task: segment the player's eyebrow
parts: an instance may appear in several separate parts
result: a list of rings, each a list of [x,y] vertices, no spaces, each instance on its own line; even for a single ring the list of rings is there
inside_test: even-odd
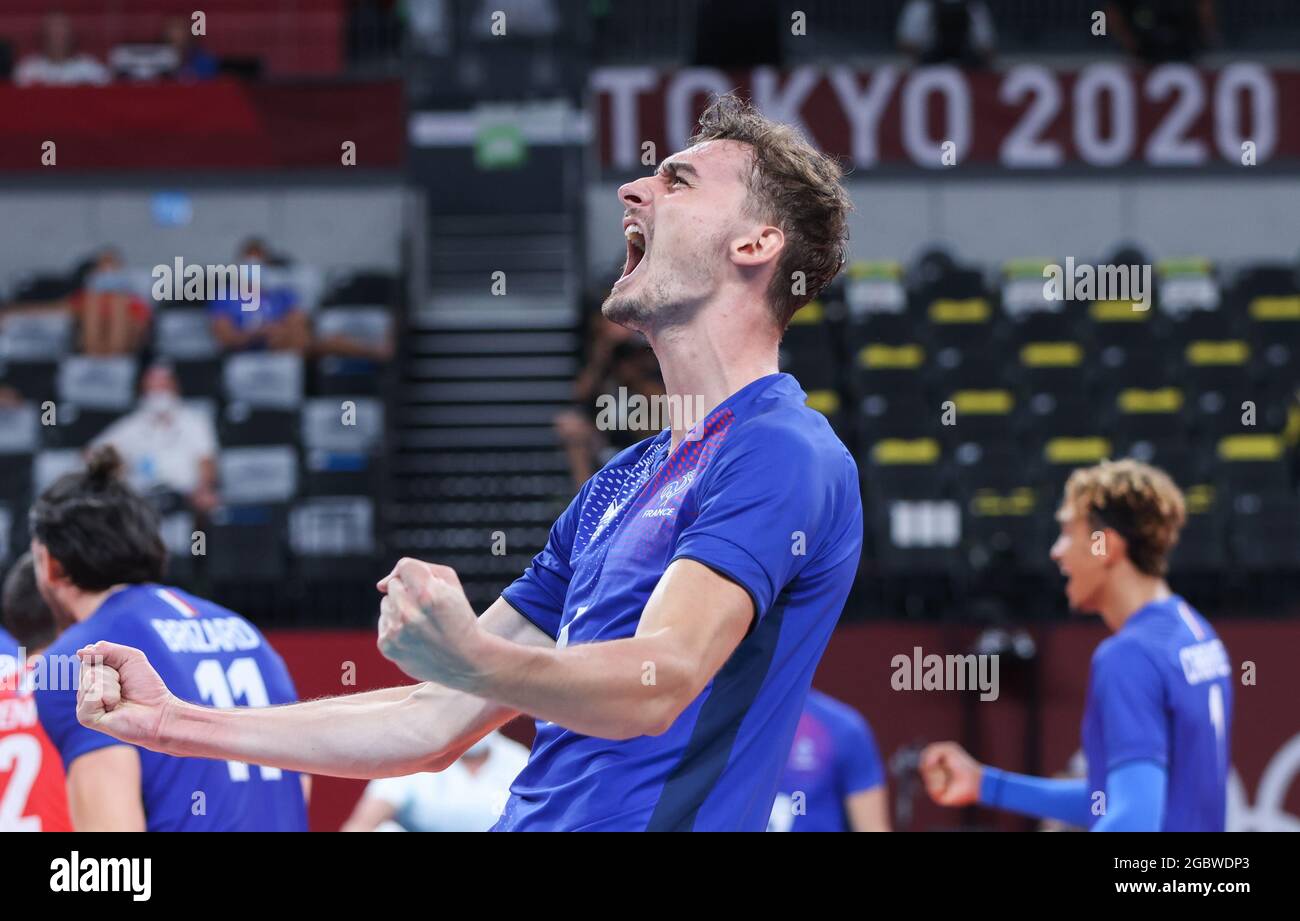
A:
[[[665,173],[672,178],[677,178],[682,174],[688,174],[692,177],[698,179],[699,175],[698,171],[692,164],[685,162],[669,160],[663,162],[659,168],[659,173]]]

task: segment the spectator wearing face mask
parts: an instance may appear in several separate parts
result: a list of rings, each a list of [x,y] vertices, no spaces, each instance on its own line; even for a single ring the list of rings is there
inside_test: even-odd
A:
[[[267,270],[278,267],[270,256],[267,246],[260,239],[250,237],[239,249],[238,262],[242,265],[259,266],[261,272],[259,304],[256,309],[248,310],[238,296],[209,301],[208,308],[213,336],[226,352],[262,350],[291,352],[304,354],[311,345],[309,323],[298,294],[292,286],[276,279],[276,273]]]
[[[124,458],[129,484],[143,494],[163,493],[181,497],[197,515],[206,515],[220,502],[216,488],[217,440],[213,424],[204,414],[184,405],[174,371],[166,365],[157,364],[146,370],[141,383],[141,399],[137,408],[113,424],[92,443],[91,448],[111,444]]]

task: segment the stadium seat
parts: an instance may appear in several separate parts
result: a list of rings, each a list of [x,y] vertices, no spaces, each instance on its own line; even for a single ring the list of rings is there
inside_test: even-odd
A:
[[[872,262],[858,261],[851,264],[845,273],[844,298],[850,323],[867,325],[871,320],[892,317],[906,317],[908,310],[907,293],[902,283],[902,267],[896,262]]]
[[[1151,427],[1143,428],[1136,427],[1146,418],[1121,415],[1114,429],[1116,439],[1115,446],[1117,457],[1127,457],[1156,466],[1169,474],[1180,487],[1187,488],[1193,484],[1208,483],[1217,465],[1212,457],[1208,458],[1199,450],[1189,450],[1188,433],[1153,436]],[[1130,419],[1136,424],[1131,428],[1124,424]]]
[[[59,366],[57,387],[58,391],[57,425],[46,427],[49,443],[65,447],[82,447],[98,436],[110,425],[133,407],[136,393],[137,361],[132,357],[122,356],[106,357],[72,356],[64,359]]]
[[[323,397],[306,400],[302,413],[301,428],[306,470],[305,492],[310,495],[374,494],[379,486],[375,455],[382,448],[384,428],[384,405],[379,399],[359,397],[345,398]]]
[[[29,402],[14,406],[0,406],[0,501],[18,508],[25,508],[31,501],[31,471],[34,456],[40,447],[39,415],[36,407]]]
[[[1292,489],[1290,470],[1285,463],[1285,446],[1281,436],[1267,433],[1229,435],[1220,439],[1216,447],[1217,462],[1216,483],[1226,494],[1252,493],[1271,494],[1285,493]]]
[[[322,307],[356,304],[370,304],[393,306],[399,301],[401,293],[396,278],[390,273],[373,270],[359,270],[332,275],[327,281],[321,303]]]
[[[993,302],[985,292],[982,274],[975,270],[959,270],[948,275],[939,282],[923,290],[917,297],[924,310],[926,340],[932,347],[955,346],[970,346],[989,343],[994,326],[995,314]]]
[[[1089,350],[1084,343],[1070,339],[1033,339],[1021,343],[1016,350],[1016,373],[1021,393],[1027,395],[1037,392],[1055,392],[1076,391],[1086,384],[1090,362]]]
[[[989,387],[985,388],[965,387],[946,392],[942,406],[946,414],[951,403],[953,425],[943,425],[943,433],[948,441],[990,440],[996,438],[1013,439],[1017,396],[1010,387]]]
[[[1177,574],[1197,574],[1219,572],[1226,562],[1225,517],[1216,489],[1208,484],[1193,484],[1183,481],[1187,518],[1170,562],[1171,571]]]
[[[73,317],[69,312],[27,313],[6,314],[0,320],[0,357],[7,361],[55,361],[69,354],[72,348],[75,329]]]
[[[827,388],[818,390],[812,389],[806,391],[806,405],[824,415],[834,430],[844,439],[848,439],[847,418],[843,408],[843,400],[839,390]]]
[[[840,365],[832,323],[825,305],[819,301],[812,301],[794,314],[780,344],[780,368],[798,378],[805,391],[810,393],[815,390],[836,391],[840,386],[838,371]]]
[[[190,308],[166,308],[158,312],[155,319],[155,349],[159,356],[178,361],[212,359],[219,355],[219,346],[212,334],[210,318],[205,310]]]
[[[1180,387],[1167,386],[1155,389],[1147,389],[1134,387],[1124,388],[1108,396],[1114,401],[1107,409],[1114,414],[1111,430],[1115,438],[1122,443],[1149,440],[1165,441],[1187,436],[1186,409],[1186,396]]]
[[[36,454],[31,467],[32,494],[37,497],[56,480],[64,474],[82,470],[84,463],[81,451],[73,449],[57,449],[53,450],[43,450]]]
[[[874,442],[886,438],[912,439],[937,434],[940,413],[939,404],[930,402],[919,392],[899,390],[877,392],[867,396],[861,401],[860,408],[863,436]]]
[[[233,446],[245,446],[275,444],[284,440],[285,433],[297,430],[304,388],[302,359],[296,355],[284,353],[245,353],[228,357],[222,370],[226,402],[220,434],[222,443]]]
[[[874,342],[863,345],[855,354],[852,381],[852,390],[858,400],[877,394],[918,394],[922,391],[926,366],[926,351],[921,344],[913,342],[888,343]]]
[[[1059,496],[1070,473],[1078,467],[1098,463],[1113,456],[1112,441],[1100,435],[1058,435],[1047,436],[1041,443],[1041,449],[1034,467],[1038,475],[1038,481],[1047,495]]]
[[[943,497],[943,477],[940,462],[942,454],[940,443],[935,438],[917,438],[913,439],[883,438],[871,444],[864,462],[859,464],[872,499],[879,500],[899,499],[936,500]]]
[[[344,581],[366,577],[373,574],[374,556],[376,550],[374,501],[368,496],[336,496],[303,500],[291,510],[289,521],[289,542],[301,573],[314,581]]]
[[[0,566],[6,570],[13,559],[17,556],[16,549],[20,546],[15,533],[15,521],[17,517],[14,510],[23,507],[0,501]]]
[[[1160,314],[1175,321],[1180,322],[1197,317],[1226,317],[1227,313],[1221,310],[1223,296],[1209,260],[1202,258],[1161,260],[1155,267],[1157,291],[1157,308]]]
[[[338,307],[321,311],[315,322],[315,329],[317,337],[343,336],[379,349],[392,341],[394,321],[390,310],[383,307]],[[317,361],[318,390],[324,394],[375,394],[382,380],[383,366],[373,360],[358,357],[324,356]]]
[[[11,314],[0,317],[0,382],[37,403],[56,400],[59,361],[69,353],[73,345],[74,325],[72,317],[66,313],[44,313],[40,314]]]
[[[67,297],[75,292],[78,286],[76,279],[70,275],[57,273],[39,272],[24,275],[14,282],[10,300],[20,303],[33,303],[57,301]]]
[[[1294,494],[1265,494],[1247,493],[1236,497],[1229,518],[1229,543],[1233,560],[1248,572],[1265,572],[1293,570],[1300,555],[1300,502]]]
[[[229,505],[218,509],[208,530],[205,563],[206,576],[214,583],[279,583],[287,577],[288,565],[285,543],[288,509],[287,504],[259,503],[251,505]]]
[[[1016,572],[1043,569],[1047,561],[1046,551],[1038,543],[1040,497],[1033,487],[1023,486],[1007,491],[983,488],[963,492],[960,503],[962,513],[961,530],[961,559],[967,580],[976,590],[987,589],[990,582],[1004,584],[1014,580]]]
[[[298,460],[296,450],[290,445],[282,445],[225,448],[221,453],[219,460],[221,495],[224,502],[233,505],[249,505],[265,503],[289,503],[298,493]]]
[[[193,513],[187,510],[177,510],[161,516],[159,530],[168,552],[167,579],[173,584],[189,585],[193,583],[197,573],[197,558],[194,552],[194,537],[196,522]]]

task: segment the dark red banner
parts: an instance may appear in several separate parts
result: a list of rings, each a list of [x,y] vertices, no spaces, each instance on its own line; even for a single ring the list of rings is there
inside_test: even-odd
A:
[[[975,629],[903,624],[846,625],[836,631],[816,676],[815,686],[854,705],[870,722],[887,765],[901,749],[947,738],[964,743],[982,760],[1009,770],[1027,771],[1037,756],[1039,770],[1048,775],[1064,770],[1080,745],[1080,726],[1092,651],[1107,633],[1095,618],[1029,631],[1037,647],[1036,675],[1040,704],[1037,752],[1026,751],[1030,717],[1025,678],[1002,656],[998,699],[978,703],[978,692],[894,689],[894,656],[967,654],[978,633]],[[1294,667],[1294,651],[1300,647],[1300,622],[1260,621],[1222,622],[1216,626],[1240,677],[1243,663],[1252,663],[1253,683],[1237,682],[1231,737],[1233,772],[1229,792],[1230,830],[1300,830],[1300,671]],[[304,699],[409,683],[379,652],[370,632],[283,632],[268,637],[285,659]],[[337,830],[360,797],[365,782],[316,778],[310,817],[313,830]],[[962,812],[933,806],[919,790],[912,829],[956,827],[963,819]],[[532,722],[520,719],[506,731],[520,742],[531,742]],[[1007,828],[1024,828],[1024,819],[990,813],[985,818]]]
[[[602,166],[616,172],[640,171],[683,147],[709,94],[738,90],[770,117],[800,126],[819,146],[859,172],[896,165],[940,170],[969,164],[1042,171],[1065,167],[1189,169],[1223,166],[1247,167],[1300,158],[1300,72],[1241,61],[1212,71],[1178,63],[1145,69],[1104,61],[1070,71],[1023,63],[998,72],[969,72],[946,66],[913,69],[885,66],[870,71],[807,67],[782,72],[769,68],[730,74],[702,67],[664,73],[650,68],[612,68],[595,71],[590,82],[596,99],[596,142]]]
[[[53,176],[65,171],[109,170],[146,171],[169,170],[346,169],[345,156],[362,169],[398,168],[404,160],[405,120],[403,96],[399,82],[268,85],[223,80],[198,84],[131,84],[77,88],[0,86],[0,170],[43,171]]]

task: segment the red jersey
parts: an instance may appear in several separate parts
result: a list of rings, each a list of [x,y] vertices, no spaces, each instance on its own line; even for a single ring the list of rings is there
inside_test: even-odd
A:
[[[30,693],[14,688],[14,675],[0,681],[0,833],[12,831],[72,831],[72,826],[68,810],[65,776],[61,759],[38,721],[36,702]]]

